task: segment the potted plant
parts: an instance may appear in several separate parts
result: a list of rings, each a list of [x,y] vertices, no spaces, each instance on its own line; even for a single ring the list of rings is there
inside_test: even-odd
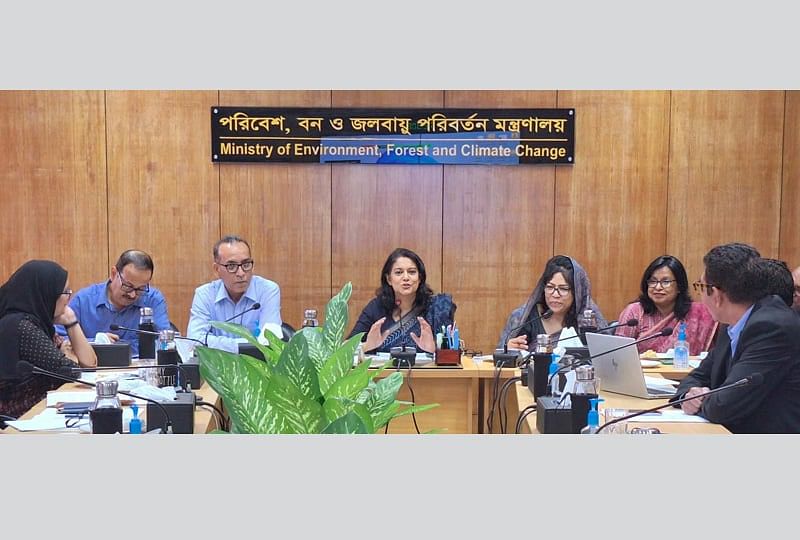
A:
[[[262,332],[268,343],[264,346],[242,325],[212,321],[213,326],[242,337],[259,348],[266,360],[206,347],[197,347],[201,374],[222,399],[230,417],[231,433],[248,433],[312,434],[317,433],[374,433],[382,429],[395,417],[429,409],[437,404],[420,406],[395,399],[404,379],[399,370],[383,378],[377,378],[387,366],[371,371],[369,361],[354,366],[353,360],[363,332],[343,342],[344,332],[348,321],[347,304],[353,288],[349,282],[327,304],[324,324],[319,327],[308,327],[296,332],[286,344],[266,328]]]

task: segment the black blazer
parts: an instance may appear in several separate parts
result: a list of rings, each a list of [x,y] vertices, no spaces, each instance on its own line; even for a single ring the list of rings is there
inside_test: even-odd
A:
[[[800,433],[800,319],[778,296],[772,295],[757,301],[739,337],[735,356],[731,356],[730,339],[725,328],[720,329],[716,344],[705,360],[680,383],[672,400],[683,397],[690,387],[708,387],[712,389],[734,382],[758,372],[764,376],[764,383],[719,392],[704,399],[700,414],[709,420],[723,425],[733,433]]]

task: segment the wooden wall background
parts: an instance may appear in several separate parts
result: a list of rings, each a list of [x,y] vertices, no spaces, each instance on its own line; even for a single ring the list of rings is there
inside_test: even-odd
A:
[[[5,91],[0,93],[0,279],[5,280],[24,260],[50,257],[66,266],[74,290],[104,279],[121,251],[135,246],[151,253],[156,265],[153,284],[165,292],[172,320],[184,330],[194,288],[212,278],[211,247],[222,234],[237,233],[251,241],[257,272],[281,284],[283,319],[298,327],[305,307],[323,309],[327,299],[349,280],[354,284],[350,323],[377,288],[381,265],[394,246],[409,247],[422,255],[433,290],[453,293],[458,305],[457,319],[468,346],[491,350],[510,311],[525,300],[548,258],[557,252],[574,256],[589,272],[595,297],[607,319],[615,319],[624,305],[636,296],[642,269],[656,256],[668,252],[684,261],[692,281],[700,275],[704,251],[715,244],[731,241],[752,242],[764,255],[783,258],[792,268],[800,263],[800,91]],[[211,164],[208,112],[213,105],[348,107],[574,107],[576,111],[576,160],[573,166],[404,166]]]

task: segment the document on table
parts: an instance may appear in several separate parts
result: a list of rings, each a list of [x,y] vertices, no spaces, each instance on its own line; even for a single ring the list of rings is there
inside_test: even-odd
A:
[[[678,408],[669,408],[660,410],[660,414],[646,414],[626,420],[629,422],[645,422],[649,423],[658,422],[701,423],[710,423],[707,419],[697,415],[688,415]]]
[[[47,407],[40,413],[32,418],[27,420],[20,420],[5,422],[10,426],[19,431],[63,430],[76,431],[80,431],[80,426],[88,426],[90,421],[88,414],[79,419],[73,427],[67,429],[65,422],[67,419],[66,415],[58,413],[57,409]]]

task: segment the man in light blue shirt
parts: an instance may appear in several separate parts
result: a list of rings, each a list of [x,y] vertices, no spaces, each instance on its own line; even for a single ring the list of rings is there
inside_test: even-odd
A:
[[[213,270],[220,278],[195,289],[187,332],[187,336],[205,343],[210,347],[237,353],[240,338],[211,326],[210,321],[227,321],[240,324],[252,331],[257,326],[260,331],[268,322],[281,327],[280,306],[280,288],[275,282],[253,274],[254,263],[249,244],[241,237],[229,235],[222,238],[213,246]],[[260,304],[260,308],[254,308],[255,304]]]
[[[138,356],[138,335],[134,332],[123,330],[111,331],[110,325],[115,324],[123,327],[138,328],[141,307],[151,307],[153,311],[153,319],[156,330],[170,329],[166,300],[160,291],[150,285],[154,269],[153,259],[146,253],[139,250],[127,250],[121,254],[115,265],[111,267],[109,279],[104,282],[93,284],[78,291],[72,298],[69,304],[88,338],[94,338],[98,332],[105,332],[111,341],[122,340],[131,343],[132,356]],[[55,328],[61,336],[66,336],[66,332],[60,325]]]

